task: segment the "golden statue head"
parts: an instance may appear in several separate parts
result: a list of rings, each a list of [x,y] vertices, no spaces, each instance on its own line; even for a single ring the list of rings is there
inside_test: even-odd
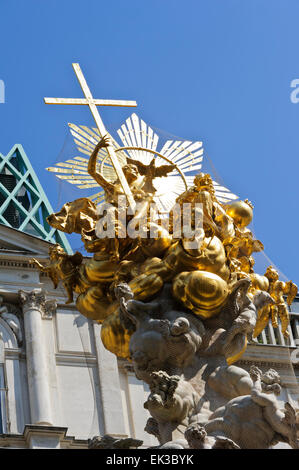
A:
[[[133,164],[125,164],[122,168],[124,174],[129,184],[133,182],[138,178],[139,174],[137,166]]]
[[[49,250],[49,255],[51,260],[56,259],[60,254],[64,254],[65,252],[63,248],[58,244],[54,244],[56,245],[50,247]]]
[[[200,172],[194,178],[194,186],[195,186],[197,190],[206,190],[210,192],[210,193],[214,195],[216,193],[215,192],[211,176],[208,174],[207,174]]]
[[[276,269],[272,268],[274,267],[270,265],[267,269],[265,274],[264,274],[268,279],[270,281],[275,281],[279,279],[279,275]]]

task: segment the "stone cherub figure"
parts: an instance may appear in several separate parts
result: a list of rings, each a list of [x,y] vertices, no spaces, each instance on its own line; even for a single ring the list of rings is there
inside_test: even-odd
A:
[[[199,399],[198,395],[195,391],[191,384],[176,375],[170,375],[165,372],[160,370],[151,374],[151,379],[149,384],[151,393],[143,406],[149,410],[152,416],[157,424],[158,428],[156,432],[161,442],[167,442],[184,438],[184,433],[189,423],[189,419]]]
[[[204,425],[204,429],[207,435],[211,437],[224,437],[231,440],[242,449],[264,449],[272,446],[279,442],[287,442],[292,448],[299,449],[299,442],[297,435],[299,428],[297,413],[291,404],[285,402],[284,409],[281,408],[277,398],[281,391],[280,378],[277,372],[273,369],[268,370],[264,375],[256,366],[252,366],[250,370],[250,374],[253,384],[250,395],[240,396],[231,400],[226,404],[215,411],[209,418],[208,422]],[[199,446],[202,439],[202,426],[198,426],[198,432]],[[195,437],[193,427],[193,438]]]
[[[185,437],[188,443],[188,448],[193,449],[241,449],[235,442],[228,438],[221,436],[209,436],[203,426],[195,425],[190,425],[185,432]]]
[[[120,305],[119,310],[120,321],[131,334],[129,347],[131,360],[137,377],[148,383],[152,381],[151,373],[167,367],[168,372],[191,362],[201,344],[204,330],[201,320],[190,314],[184,314],[181,310],[176,310],[166,301],[168,288],[164,289],[160,295],[160,301],[145,302],[136,300],[129,286],[124,283],[119,283],[115,289],[115,295]]]
[[[73,303],[73,292],[79,278],[78,268],[82,262],[83,258],[81,253],[77,252],[73,255],[68,255],[59,244],[55,244],[54,246],[50,247],[49,252],[50,262],[47,266],[42,265],[39,261],[34,258],[30,261],[42,271],[48,274],[52,281],[55,289],[56,289],[60,280],[62,281],[68,295],[68,298],[66,304]]]

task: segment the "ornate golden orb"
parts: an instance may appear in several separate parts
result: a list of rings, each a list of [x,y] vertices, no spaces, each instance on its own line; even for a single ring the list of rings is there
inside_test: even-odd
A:
[[[250,224],[251,220],[252,222],[253,214],[252,205],[251,205],[245,201],[237,201],[232,203],[225,206],[226,213],[234,220],[235,224],[239,227],[245,227]]]
[[[219,313],[221,308],[226,301],[229,291],[227,283],[220,277],[216,274],[205,271],[193,271],[191,272],[183,272],[176,276],[173,282],[173,293],[176,299],[183,303],[185,307],[186,307],[202,318],[210,318]]]

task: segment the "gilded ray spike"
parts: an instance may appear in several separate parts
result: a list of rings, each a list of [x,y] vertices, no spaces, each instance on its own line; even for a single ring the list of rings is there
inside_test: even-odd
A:
[[[65,161],[68,163],[70,163],[76,165],[78,167],[87,167],[88,163],[89,162],[85,162],[81,161],[80,163],[74,159],[75,160],[70,159],[70,160]]]
[[[79,177],[76,175],[70,174],[72,175],[60,175],[56,176],[59,177],[61,179],[66,179],[64,180],[72,179],[76,179]],[[91,175],[80,175],[80,179],[84,179],[92,181],[94,180],[89,176]]]
[[[69,126],[71,130],[72,135],[79,135],[87,142],[88,142],[94,147],[98,141],[98,139],[90,135],[91,134],[82,129],[82,126],[78,126],[74,124],[70,123],[69,122]]]
[[[159,137],[149,126],[134,113],[121,126],[117,133],[122,143],[122,148],[113,137],[109,135],[111,145],[114,150],[121,168],[127,163],[127,155],[147,166],[155,158],[155,167],[160,167],[168,162],[176,165],[175,169],[168,173],[167,178],[155,178],[156,193],[154,199],[157,204],[165,211],[173,206],[178,195],[193,185],[194,173],[202,168],[203,152],[202,141],[166,141],[161,150],[157,151]],[[98,187],[87,173],[88,158],[77,156],[48,169],[61,179],[75,185],[81,189],[86,189]],[[70,130],[79,151],[89,157],[100,138],[100,134],[97,128],[91,128],[81,125],[69,124]],[[118,178],[112,162],[105,148],[98,151],[97,168],[107,181],[115,182]],[[239,198],[217,182],[213,182],[216,196],[223,203]],[[64,173],[63,177],[58,173]]]

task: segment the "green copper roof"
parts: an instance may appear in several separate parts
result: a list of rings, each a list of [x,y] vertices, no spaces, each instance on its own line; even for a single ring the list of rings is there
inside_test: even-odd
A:
[[[65,234],[53,228],[46,222],[46,217],[51,214],[53,210],[33,168],[21,144],[16,144],[6,156],[0,154],[0,223],[53,243],[59,243],[69,253],[73,253]]]

